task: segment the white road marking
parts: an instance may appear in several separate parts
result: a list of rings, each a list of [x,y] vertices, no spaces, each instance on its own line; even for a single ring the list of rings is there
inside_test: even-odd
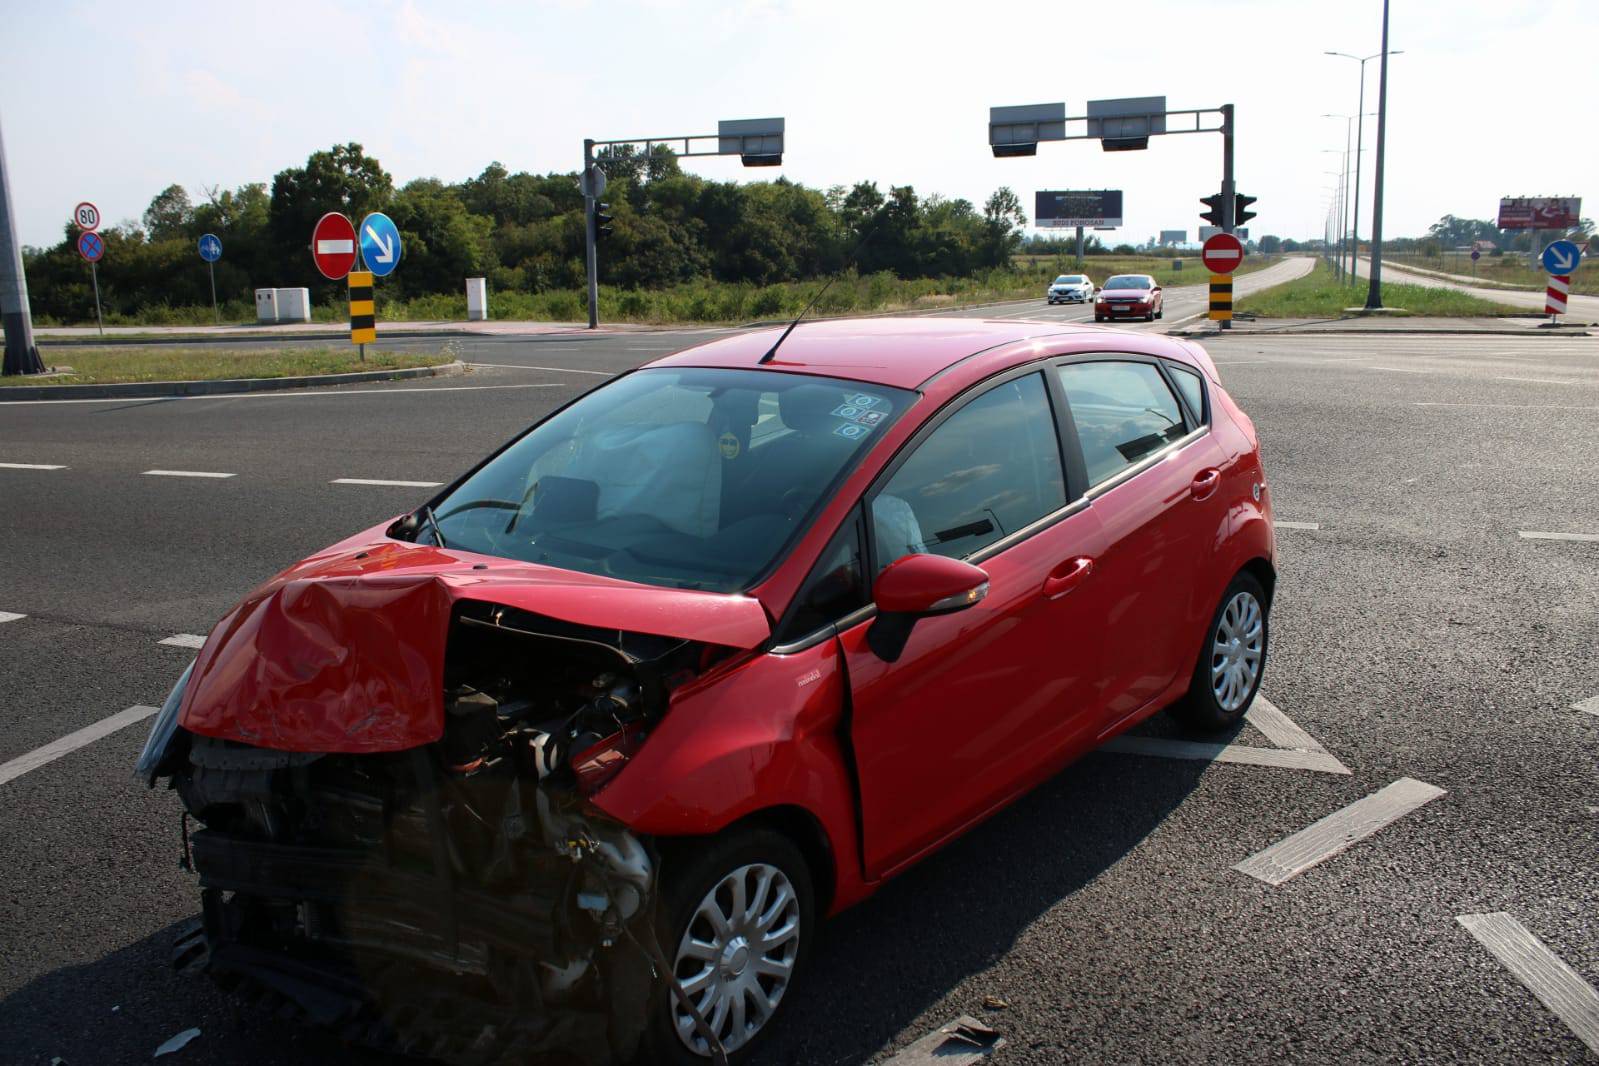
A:
[[[373,486],[384,486],[416,488],[439,487],[443,482],[376,479],[344,478],[332,479],[329,484],[343,484]]]
[[[1571,705],[1572,709],[1597,716],[1599,716],[1599,696],[1595,696]],[[1,622],[6,619],[0,619]]]
[[[1413,401],[1413,406],[1442,407],[1458,407],[1481,408],[1580,411],[1599,411],[1599,406],[1589,405],[1584,406],[1566,405],[1450,402]]]
[[[152,469],[141,473],[146,476],[183,477],[220,479],[225,479],[235,477],[235,473]]]
[[[526,383],[520,384],[477,386],[456,386],[428,388],[357,389],[315,388],[247,393],[232,393],[198,396],[149,397],[125,397],[101,399],[22,400],[0,401],[0,406],[113,403],[119,404],[180,401],[271,400],[284,400],[368,395],[423,394],[539,388],[564,388],[570,386],[560,383]]]
[[[1216,366],[1255,365],[1265,364],[1273,362],[1273,360],[1213,360]]]
[[[1326,749],[1307,732],[1296,724],[1282,711],[1262,695],[1257,693],[1246,713],[1246,720],[1263,734],[1279,748],[1310,752],[1325,753]]]
[[[925,1035],[886,1061],[884,1066],[971,1066],[988,1058],[1007,1042],[997,1032],[977,1019],[963,1015]]]
[[[0,611],[0,623],[13,622],[27,617],[27,614]]]
[[[22,775],[96,741],[127,726],[143,720],[157,713],[158,707],[136,705],[58,739],[52,742],[0,765],[0,786]]]
[[[1426,370],[1411,368],[1402,368],[1383,366],[1369,366],[1368,369],[1380,370],[1384,371],[1419,374],[1425,374],[1430,372]]]
[[[1446,793],[1444,789],[1410,778],[1403,778],[1351,804],[1237,864],[1232,868],[1274,886],[1282,884],[1310,868],[1336,855],[1432,800]]]
[[[1592,542],[1599,542],[1599,534],[1591,533],[1579,533],[1526,531],[1518,531],[1518,536],[1522,539],[1537,540]]]
[[[1273,521],[1274,528],[1302,530],[1319,530],[1321,526],[1317,522],[1301,522],[1278,520]]]
[[[157,644],[197,650],[203,647],[206,637],[202,635],[181,633],[159,640]]]
[[[1584,383],[1578,380],[1509,376],[1497,376],[1492,380],[1542,383],[1560,385],[1570,385]]]
[[[551,372],[585,374],[605,376],[615,376],[609,371],[601,371],[570,368],[560,368],[541,366],[532,366],[516,364],[509,364],[470,362],[467,366],[529,370]]]
[[[1120,735],[1105,743],[1100,750],[1113,753],[1213,762],[1222,762],[1348,775],[1352,772],[1266,698],[1257,694],[1244,718],[1278,747],[1273,748]]]
[[[1327,754],[1248,746],[1130,736],[1119,736],[1105,743],[1099,750],[1113,753],[1209,762],[1229,763],[1349,775],[1350,771],[1334,757]]]
[[[1457,922],[1491,953],[1541,1002],[1552,1012],[1592,1051],[1599,1053],[1599,993],[1510,914],[1503,912],[1457,916]]]
[[[0,462],[0,468],[11,469],[42,470],[58,470],[67,468],[63,465],[22,463]]]

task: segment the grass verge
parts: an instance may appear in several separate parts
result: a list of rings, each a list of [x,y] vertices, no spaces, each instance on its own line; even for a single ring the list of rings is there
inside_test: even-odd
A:
[[[363,363],[353,346],[257,349],[141,346],[76,348],[57,357],[62,365],[71,367],[70,375],[17,375],[0,378],[2,385],[112,384],[142,382],[287,377],[442,365],[455,359],[450,352],[418,353],[369,350]]]
[[[823,316],[940,308],[1015,299],[1043,298],[1049,282],[1060,274],[1077,273],[1071,257],[1027,257],[1008,270],[995,270],[969,277],[902,279],[887,271],[866,275],[846,272],[824,293],[815,310]],[[660,325],[709,323],[722,324],[794,317],[821,288],[823,280],[761,285],[699,281],[652,290],[601,286],[599,314],[602,321]],[[490,290],[490,319],[500,321],[578,322],[586,319],[586,301],[582,289],[558,289],[535,293]],[[1098,284],[1115,273],[1149,273],[1162,285],[1202,284],[1208,279],[1197,257],[1180,257],[1185,266],[1173,268],[1173,257],[1087,256],[1083,270]],[[377,287],[377,317],[382,322],[465,321],[465,292],[398,299],[387,294],[381,282]],[[210,326],[211,308],[157,305],[129,314],[107,315],[107,326]],[[313,303],[313,320],[331,324],[347,321],[347,304],[341,299]],[[222,321],[229,325],[253,324],[254,306],[235,300],[222,304]],[[1258,269],[1276,260],[1254,256],[1242,270]],[[38,319],[37,326],[93,325],[89,322],[64,323]]]
[[[1532,291],[1544,291],[1549,275],[1531,266],[1525,253],[1509,253],[1499,256],[1484,256],[1477,263],[1475,274],[1468,253],[1451,252],[1433,256],[1385,252],[1384,260],[1400,267],[1410,266],[1458,276],[1468,282],[1473,281],[1486,287],[1501,286]],[[1572,278],[1571,289],[1573,293],[1599,295],[1599,260],[1584,252],[1584,258]]]
[[[1363,303],[1366,287],[1364,278],[1356,285],[1341,283],[1323,261],[1318,260],[1314,269],[1303,277],[1245,297],[1235,310],[1265,318],[1345,318],[1345,309]],[[1401,309],[1405,315],[1435,317],[1486,317],[1523,313],[1523,309],[1486,300],[1448,289],[1383,281],[1383,301],[1388,308]]]

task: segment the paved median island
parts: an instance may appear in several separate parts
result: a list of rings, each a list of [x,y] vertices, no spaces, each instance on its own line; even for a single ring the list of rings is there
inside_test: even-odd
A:
[[[44,375],[0,378],[0,400],[96,399],[225,394],[423,377],[459,372],[463,366],[447,348],[433,353],[370,351],[364,361],[350,348],[321,347],[229,350],[206,347],[139,347],[76,349]]]

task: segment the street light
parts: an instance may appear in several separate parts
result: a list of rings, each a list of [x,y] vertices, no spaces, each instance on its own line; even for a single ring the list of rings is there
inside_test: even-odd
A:
[[[597,202],[606,185],[604,171],[595,164],[595,148],[615,148],[623,145],[640,147],[646,160],[657,145],[671,148],[678,157],[738,155],[745,167],[781,166],[785,142],[785,119],[771,118],[720,121],[715,134],[601,140],[585,139],[583,167],[580,183],[585,202],[586,256],[588,307],[588,329],[597,328],[597,243],[601,233],[609,233],[610,216],[601,214],[606,206]],[[715,140],[715,149],[695,150],[692,142]]]
[[[1340,170],[1336,172],[1323,172],[1330,176],[1336,176],[1338,180],[1332,206],[1338,229],[1337,251],[1338,257],[1338,273],[1343,276],[1345,269],[1344,264],[1347,230],[1347,202],[1348,196],[1347,167],[1348,163],[1347,150],[1342,153]],[[1322,149],[1323,154],[1340,154],[1339,149]]]
[[[1403,50],[1386,50],[1386,38],[1384,42],[1385,51],[1368,56],[1360,57],[1347,53],[1335,51],[1326,51],[1324,55],[1347,58],[1355,61],[1359,64],[1360,72],[1359,103],[1356,114],[1360,124],[1356,129],[1354,203],[1353,218],[1353,244],[1356,256],[1358,256],[1358,244],[1361,169],[1363,152],[1363,118],[1372,113],[1364,113],[1364,66],[1367,61],[1380,56],[1403,54]],[[1386,1],[1384,15],[1384,32],[1386,36]],[[1386,70],[1386,60],[1382,66]]]

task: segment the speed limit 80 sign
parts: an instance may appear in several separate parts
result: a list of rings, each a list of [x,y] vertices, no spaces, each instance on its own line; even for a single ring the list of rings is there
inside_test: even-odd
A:
[[[79,228],[90,231],[97,230],[101,219],[100,213],[95,205],[86,201],[78,204],[74,209],[72,220]]]

